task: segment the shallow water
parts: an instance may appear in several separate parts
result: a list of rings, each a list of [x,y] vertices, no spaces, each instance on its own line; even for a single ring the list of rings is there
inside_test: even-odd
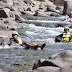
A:
[[[24,48],[20,47],[11,47],[7,48],[9,47],[4,47],[0,46],[0,69],[1,69],[6,72],[26,72],[24,71],[28,72],[26,71],[31,70],[34,63],[36,61],[42,58],[46,59],[51,55],[57,52],[61,52],[59,51],[70,49],[71,51],[72,47],[72,43],[55,43],[54,40],[55,36],[56,36],[62,33],[63,32],[63,28],[61,27],[56,28],[52,26],[52,27],[50,26],[54,24],[48,24],[48,22],[46,26],[42,25],[42,22],[40,26],[36,25],[37,24],[30,23],[30,24],[25,26],[24,30],[17,30],[20,32],[25,33],[31,36],[33,41],[34,42],[38,44],[41,44],[46,43],[46,48],[45,46],[44,50],[42,50],[38,49],[37,51],[33,50],[25,50]],[[61,19],[61,17],[39,17],[28,16],[24,16],[24,19],[25,17],[27,21],[30,17],[31,19],[29,20],[41,20],[39,21],[44,20],[49,20],[49,19],[50,18],[50,20],[56,20]],[[72,29],[70,29],[71,34],[72,33]]]

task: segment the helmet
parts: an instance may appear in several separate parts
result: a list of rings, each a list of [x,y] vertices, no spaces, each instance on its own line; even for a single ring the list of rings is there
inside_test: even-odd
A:
[[[67,25],[66,27],[65,25],[64,30],[68,29],[69,31],[69,27]]]
[[[72,11],[70,11],[70,14],[72,14]]]
[[[18,32],[17,31],[13,31],[12,34],[13,35],[14,34],[18,35]]]

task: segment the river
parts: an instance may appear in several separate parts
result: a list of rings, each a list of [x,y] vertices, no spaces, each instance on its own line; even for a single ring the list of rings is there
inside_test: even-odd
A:
[[[6,72],[27,72],[27,71],[32,69],[33,65],[37,60],[42,59],[40,58],[46,59],[51,55],[55,53],[60,52],[60,51],[69,49],[70,51],[72,48],[72,43],[55,43],[54,39],[56,38],[54,37],[62,33],[64,29],[61,27],[55,27],[55,24],[51,23],[49,23],[45,22],[47,23],[40,22],[44,20],[48,20],[52,21],[51,20],[55,21],[60,19],[64,17],[39,17],[27,16],[23,16],[25,20],[23,21],[30,24],[25,25],[25,28],[21,30],[17,30],[20,32],[25,33],[31,36],[33,42],[38,43],[36,44],[41,44],[46,43],[46,47],[42,50],[38,49],[39,50],[26,50],[23,48],[9,48],[7,49],[3,48],[5,49],[1,48],[0,51],[0,69],[1,69]],[[35,22],[34,21],[32,22],[33,21],[30,22],[29,20],[35,20]],[[41,21],[39,22],[40,23],[36,22],[37,20]],[[72,33],[72,29],[70,29],[71,34]]]

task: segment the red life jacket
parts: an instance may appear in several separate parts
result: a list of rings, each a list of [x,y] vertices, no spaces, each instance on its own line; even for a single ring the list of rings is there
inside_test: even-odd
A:
[[[72,16],[69,16],[71,20]]]

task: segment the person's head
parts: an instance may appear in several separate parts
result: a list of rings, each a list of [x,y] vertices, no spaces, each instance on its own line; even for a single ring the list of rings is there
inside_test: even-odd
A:
[[[64,30],[67,34],[69,32],[69,28],[70,27],[66,26],[65,25]]]
[[[70,16],[72,16],[72,11],[70,11]]]
[[[17,31],[13,31],[12,33],[12,37],[15,38],[19,37],[18,36],[18,32]]]

